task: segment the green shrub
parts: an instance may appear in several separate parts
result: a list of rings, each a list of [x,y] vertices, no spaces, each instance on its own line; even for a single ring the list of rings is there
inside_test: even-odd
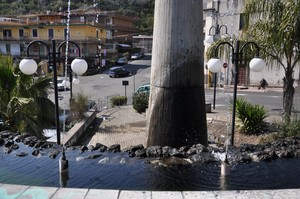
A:
[[[127,104],[127,97],[125,96],[115,96],[110,99],[111,103],[111,105],[112,107],[119,106]]]
[[[77,93],[79,94],[76,94],[71,102],[71,110],[73,118],[73,119],[78,120],[85,118],[85,115],[84,115],[87,109],[88,100],[88,96],[85,95],[81,93]]]
[[[254,105],[246,101],[242,98],[238,98],[236,102],[236,112],[238,120],[239,130],[239,132],[246,134],[258,134],[262,133],[264,128],[266,125],[264,120],[268,117],[268,112],[265,108],[264,106],[258,105]]]
[[[145,112],[148,107],[149,95],[146,93],[138,93],[133,95],[133,100],[132,105],[133,103],[133,108],[139,113]]]
[[[288,122],[284,120],[283,121],[278,123],[278,127],[280,134],[282,137],[286,137],[299,136],[300,134],[300,120],[296,117],[292,118],[290,118],[292,119]]]

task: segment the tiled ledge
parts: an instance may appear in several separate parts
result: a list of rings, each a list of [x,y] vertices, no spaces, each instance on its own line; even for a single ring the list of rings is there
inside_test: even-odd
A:
[[[274,199],[272,198],[285,199],[285,198],[294,199],[299,198],[300,193],[300,189],[288,189],[270,190],[266,190],[222,191],[177,191],[173,192],[165,191],[140,191],[118,190],[92,189],[70,188],[45,187],[37,186],[13,185],[11,184],[0,184],[0,199],[17,199],[24,198],[47,199],[60,199],[64,198],[81,199],[97,199],[101,198],[106,199],[203,199],[215,199],[224,198],[228,199],[233,198],[251,199],[255,198]]]

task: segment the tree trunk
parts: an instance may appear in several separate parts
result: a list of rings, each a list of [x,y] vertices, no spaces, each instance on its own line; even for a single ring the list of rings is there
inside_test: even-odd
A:
[[[284,119],[286,122],[290,122],[290,119],[292,111],[294,95],[295,90],[293,85],[294,83],[293,75],[293,71],[291,67],[287,67],[287,69],[285,73],[285,77],[283,79],[284,86],[283,91],[283,103],[284,115]]]
[[[151,90],[150,94],[147,127],[147,146],[155,145],[164,146],[168,145],[173,147],[188,146],[199,143],[207,146],[207,131],[205,101],[204,88],[203,34],[203,16],[202,1],[186,0],[155,0],[155,11],[151,74]]]

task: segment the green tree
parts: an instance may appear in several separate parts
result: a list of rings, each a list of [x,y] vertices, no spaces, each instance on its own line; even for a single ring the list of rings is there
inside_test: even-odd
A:
[[[244,32],[245,36],[249,39],[254,40],[258,43],[264,52],[264,56],[270,65],[276,65],[282,67],[285,72],[285,76],[283,79],[283,99],[284,117],[285,121],[290,121],[293,104],[294,94],[294,82],[293,73],[300,59],[300,50],[299,46],[300,42],[300,1],[296,0],[247,0],[244,9],[244,17],[243,19],[245,23]]]
[[[9,129],[12,131],[18,131],[22,132],[26,131],[41,138],[43,137],[43,129],[55,126],[55,106],[53,102],[48,99],[48,90],[50,87],[51,77],[39,77],[33,80],[32,76],[28,76],[21,73],[18,68],[14,65],[11,57],[5,56],[0,56],[0,93],[1,91],[0,100],[0,118],[4,120],[5,128]]]

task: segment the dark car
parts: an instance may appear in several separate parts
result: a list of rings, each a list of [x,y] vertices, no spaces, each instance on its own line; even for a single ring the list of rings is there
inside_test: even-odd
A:
[[[128,63],[128,60],[124,57],[122,57],[120,58],[115,62],[119,65],[124,65]]]
[[[127,76],[131,73],[129,71],[122,67],[116,66],[118,67],[114,67],[110,68],[108,75],[109,73],[109,77],[122,77]]]

